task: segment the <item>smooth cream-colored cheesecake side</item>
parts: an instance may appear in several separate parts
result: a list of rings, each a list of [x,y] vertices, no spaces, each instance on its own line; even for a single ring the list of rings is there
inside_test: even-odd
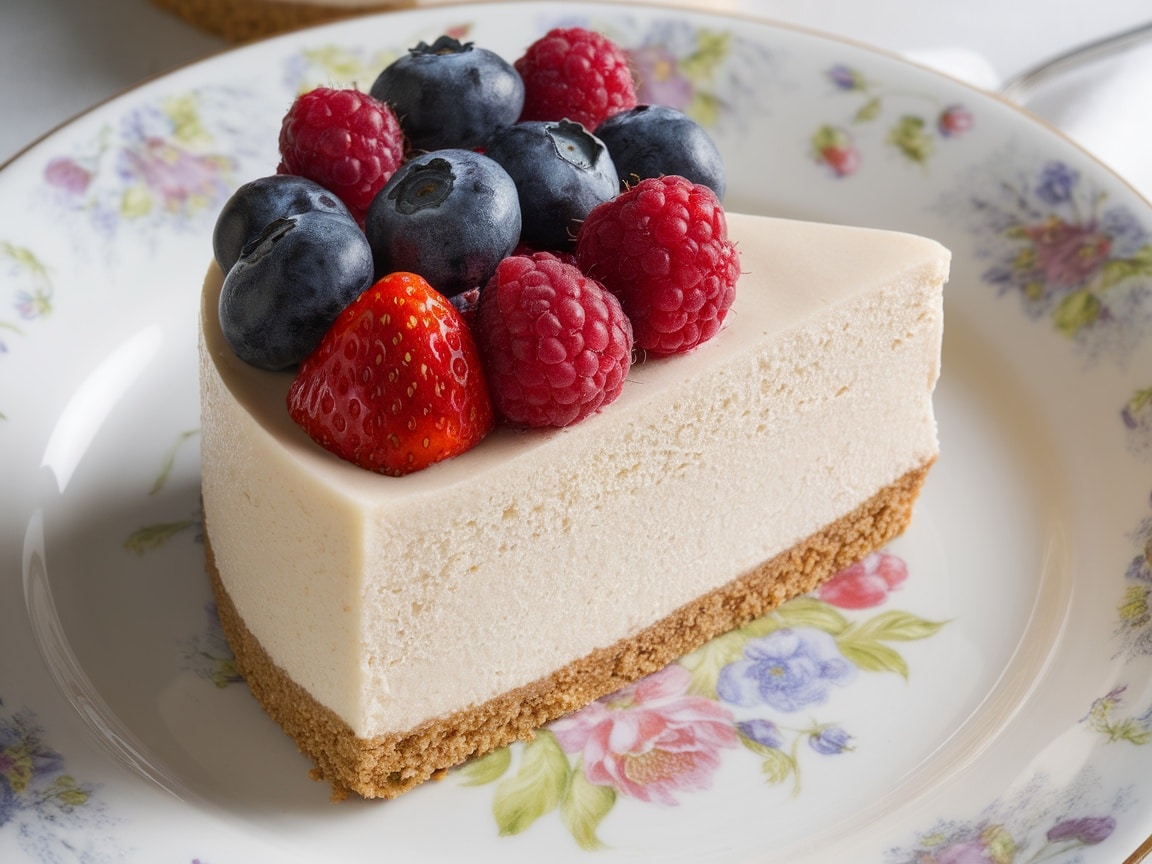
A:
[[[622,639],[745,573],[836,520],[897,479],[931,462],[938,449],[930,396],[939,370],[942,298],[949,253],[936,243],[912,236],[729,214],[730,234],[740,244],[743,271],[729,325],[716,339],[688,355],[635,365],[620,400],[586,422],[553,433],[500,430],[468,454],[401,479],[374,476],[321,451],[288,419],[283,400],[290,378],[250,369],[230,354],[215,321],[219,274],[209,278],[204,295],[202,362],[205,518],[221,580],[248,629],[276,665],[363,738],[402,730],[546,677],[574,660]]]

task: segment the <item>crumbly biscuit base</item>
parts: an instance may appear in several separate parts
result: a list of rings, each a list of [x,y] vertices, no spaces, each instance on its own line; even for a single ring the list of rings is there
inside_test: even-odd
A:
[[[222,627],[237,659],[238,668],[258,700],[315,764],[313,777],[329,782],[337,799],[352,791],[366,797],[393,797],[463,761],[518,740],[529,740],[538,727],[658,670],[715,637],[763,615],[793,597],[810,592],[828,578],[901,534],[910,521],[913,506],[932,462],[911,471],[842,518],[744,576],[688,604],[634,636],[595,651],[540,680],[500,695],[482,704],[428,720],[416,728],[367,739],[359,738],[339,716],[316,700],[274,663],[241,619],[219,577],[207,535],[207,569],[211,577]]]

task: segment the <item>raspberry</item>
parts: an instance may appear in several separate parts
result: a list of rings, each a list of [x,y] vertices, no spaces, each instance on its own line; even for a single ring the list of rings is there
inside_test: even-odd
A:
[[[576,258],[578,267],[617,296],[634,329],[636,346],[658,356],[686,352],[717,334],[735,297],[735,284],[740,272],[738,249],[727,238],[726,217],[714,191],[682,177],[673,175],[646,179],[590,212],[577,238]]]
[[[577,422],[617,399],[631,364],[632,329],[617,300],[600,285],[547,251],[504,258],[480,296],[475,330],[493,401],[505,420],[533,427],[563,427]]]
[[[298,97],[283,119],[279,140],[281,161],[276,173],[302,176],[320,184],[339,197],[359,223],[363,224],[365,214],[375,195],[402,163],[404,140],[397,118],[390,107],[368,95],[353,89],[317,88]]]
[[[591,131],[611,115],[636,107],[637,101],[633,79],[625,51],[601,34],[579,27],[553,29],[528,47],[524,55],[515,61],[514,66],[525,84],[525,100],[520,119],[554,121],[568,119],[582,124]]]

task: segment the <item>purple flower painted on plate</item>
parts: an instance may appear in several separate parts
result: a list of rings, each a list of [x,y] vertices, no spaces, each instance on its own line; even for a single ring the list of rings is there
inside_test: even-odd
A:
[[[836,755],[854,749],[851,745],[853,738],[846,730],[839,726],[827,726],[810,735],[808,739],[809,746],[815,751],[824,755]]]
[[[847,684],[855,678],[858,669],[842,655],[833,637],[825,631],[807,627],[781,629],[749,642],[744,648],[742,658],[724,667],[719,674],[716,689],[721,699],[734,705],[749,706],[764,704],[784,712],[793,712],[825,701],[832,686]]]
[[[1112,833],[1117,825],[1114,818],[1110,816],[1071,819],[1061,822],[1051,828],[1047,833],[1048,840],[1053,842],[1072,841],[1085,845],[1096,845],[1107,839]]]
[[[1050,162],[1042,169],[1036,189],[1036,194],[1040,201],[1053,206],[1063,204],[1071,200],[1073,191],[1080,179],[1079,173],[1063,162]]]
[[[866,89],[866,83],[864,77],[858,70],[843,64],[836,64],[826,71],[827,78],[838,90],[847,91],[854,91]]]
[[[786,739],[780,727],[775,723],[769,720],[761,718],[754,719],[738,722],[736,726],[739,733],[747,739],[762,746],[777,749],[783,748],[786,743]]]
[[[983,839],[976,839],[956,843],[943,848],[936,853],[931,859],[922,859],[933,864],[1000,864],[1000,862],[990,856],[990,852],[987,844]]]

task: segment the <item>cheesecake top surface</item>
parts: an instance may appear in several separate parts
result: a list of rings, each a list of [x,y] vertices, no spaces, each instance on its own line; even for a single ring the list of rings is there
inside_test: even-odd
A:
[[[432,492],[470,479],[535,450],[559,446],[593,446],[605,424],[628,424],[644,414],[646,403],[655,395],[780,334],[802,327],[825,309],[846,302],[900,278],[941,280],[946,277],[951,254],[939,242],[912,234],[732,213],[727,214],[729,237],[740,249],[742,274],[724,329],[711,341],[684,355],[634,362],[620,397],[597,414],[565,429],[524,431],[499,425],[473,450],[404,477],[384,477],[343,461],[320,448],[291,419],[285,407],[292,372],[273,373],[251,367],[234,354],[220,331],[217,309],[223,276],[213,263],[203,291],[201,314],[204,348],[230,394],[299,466],[347,496],[380,503],[426,490]]]

